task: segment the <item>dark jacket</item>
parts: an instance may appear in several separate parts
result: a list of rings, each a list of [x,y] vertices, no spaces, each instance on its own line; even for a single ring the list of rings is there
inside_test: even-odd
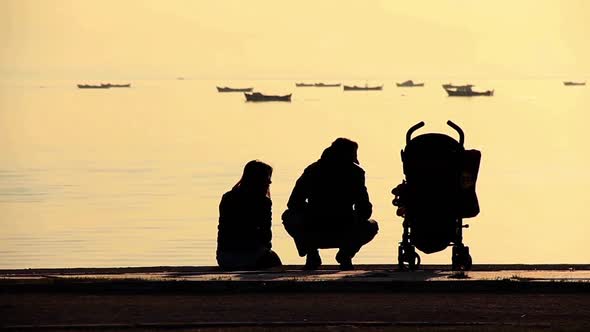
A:
[[[358,164],[351,162],[344,163],[323,158],[307,167],[296,183],[288,202],[288,208],[294,212],[305,216],[306,223],[313,227],[332,229],[347,226],[356,221],[369,219],[372,213],[372,208],[365,183],[365,172]]]
[[[218,250],[230,251],[235,250],[241,251],[246,250],[255,250],[261,248],[272,248],[271,241],[272,236],[271,227],[272,212],[271,211],[272,203],[271,199],[265,196],[257,196],[244,192],[239,189],[235,189],[224,194],[221,200],[219,208],[220,213],[217,238]]]

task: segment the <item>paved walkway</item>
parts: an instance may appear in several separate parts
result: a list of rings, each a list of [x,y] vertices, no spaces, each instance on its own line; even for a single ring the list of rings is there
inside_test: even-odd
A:
[[[119,280],[127,279],[131,280],[192,281],[348,281],[364,282],[385,281],[454,281],[459,280],[482,281],[520,281],[541,282],[545,281],[574,282],[590,282],[590,265],[475,265],[471,271],[462,272],[452,271],[448,266],[438,265],[429,265],[415,271],[401,271],[396,266],[388,265],[357,265],[353,271],[340,271],[337,266],[327,265],[315,271],[303,271],[301,266],[286,266],[280,269],[257,271],[222,271],[215,267],[145,267],[111,268],[33,269],[5,270],[0,270],[0,280],[34,280],[64,278],[106,279]]]
[[[230,331],[267,331],[274,328],[289,331],[323,330],[332,327],[339,331],[388,331],[392,330],[413,331],[445,330],[450,331],[503,331],[590,330],[590,265],[475,265],[473,271],[463,273],[450,271],[449,266],[426,266],[421,270],[411,272],[401,271],[390,265],[358,265],[354,271],[339,271],[336,266],[323,266],[319,271],[301,271],[301,266],[286,266],[283,270],[223,272],[213,267],[174,267],[0,270],[0,330],[52,330],[117,331],[121,330],[152,331],[167,329]]]
[[[351,271],[340,271],[337,266],[325,266],[315,271],[302,271],[301,266],[286,266],[281,269],[262,271],[236,271],[226,272],[213,267],[161,267],[125,268],[50,269],[0,270],[0,285],[47,285],[52,288],[57,282],[63,285],[82,285],[92,288],[92,282],[100,283],[102,288],[107,284],[117,285],[135,283],[135,285],[157,282],[164,284],[182,285],[188,289],[191,285],[209,284],[208,291],[222,290],[226,287],[250,286],[250,290],[255,286],[267,289],[274,285],[284,290],[285,285],[296,286],[298,291],[304,288],[311,290],[317,284],[340,291],[343,284],[355,284],[359,289],[367,290],[372,287],[378,289],[382,286],[398,285],[406,290],[411,290],[411,286],[455,289],[457,283],[462,287],[488,287],[491,291],[508,285],[513,288],[523,286],[559,290],[575,289],[579,290],[590,289],[590,265],[475,265],[471,271],[462,272],[451,271],[448,266],[430,265],[416,271],[399,271],[396,266],[386,265],[360,265]]]

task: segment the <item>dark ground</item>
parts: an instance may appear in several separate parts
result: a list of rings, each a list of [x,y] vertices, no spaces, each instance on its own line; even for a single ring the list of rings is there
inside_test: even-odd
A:
[[[66,278],[55,281],[55,276],[38,279],[27,279],[40,271],[2,272],[4,279],[0,283],[0,330],[91,331],[160,331],[164,330],[195,331],[461,331],[590,331],[590,283],[583,281],[577,282],[525,280],[499,280],[405,281],[405,274],[382,272],[374,280],[361,274],[351,281],[331,279],[320,280],[328,276],[316,275],[314,280],[285,281],[261,280],[265,278],[263,273],[254,281],[216,280],[218,273],[210,280],[190,281],[191,273],[182,281],[119,279]],[[547,275],[561,272],[548,270]],[[198,273],[209,273],[199,268]],[[534,271],[543,276],[545,271]]]
[[[365,323],[364,328],[372,327],[366,322],[375,322],[374,328],[395,327],[411,326],[416,327],[451,327],[452,323],[461,328],[474,327],[525,327],[541,329],[549,327],[555,330],[590,330],[590,294],[544,294],[420,293],[330,293],[308,294],[287,293],[267,294],[191,294],[187,295],[171,294],[114,294],[29,293],[25,294],[1,294],[0,299],[0,314],[4,326],[24,325],[147,324],[159,323],[161,328],[172,323],[186,323],[185,327],[205,327],[208,323],[212,327],[231,327],[231,322],[247,322],[241,325],[268,323],[268,327],[295,327],[299,324],[312,324],[336,322]],[[378,326],[377,322],[382,322],[384,326]]]

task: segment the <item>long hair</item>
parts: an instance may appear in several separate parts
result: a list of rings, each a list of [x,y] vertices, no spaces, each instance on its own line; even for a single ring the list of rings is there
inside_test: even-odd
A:
[[[232,190],[242,190],[255,193],[258,192],[264,192],[266,196],[270,198],[270,181],[273,169],[270,165],[258,160],[252,160],[245,165],[241,179],[235,184]]]

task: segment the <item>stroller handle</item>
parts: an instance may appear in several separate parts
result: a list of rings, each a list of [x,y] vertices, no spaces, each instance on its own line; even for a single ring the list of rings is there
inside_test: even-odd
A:
[[[426,124],[422,121],[413,126],[407,131],[406,138],[406,144],[408,144],[409,143],[411,139],[411,134],[412,136],[413,132],[420,128],[424,126]]]
[[[449,120],[448,119],[447,124],[448,125],[457,131],[459,135],[459,143],[462,147],[464,144],[464,133],[462,129],[456,124]],[[406,136],[406,144],[407,144],[411,141],[413,132],[424,126],[426,124],[422,121],[413,126],[407,131]]]
[[[449,119],[447,122],[447,126],[448,125],[454,129],[459,133],[459,143],[462,147],[464,144],[464,133],[462,129],[457,125],[451,121]]]

